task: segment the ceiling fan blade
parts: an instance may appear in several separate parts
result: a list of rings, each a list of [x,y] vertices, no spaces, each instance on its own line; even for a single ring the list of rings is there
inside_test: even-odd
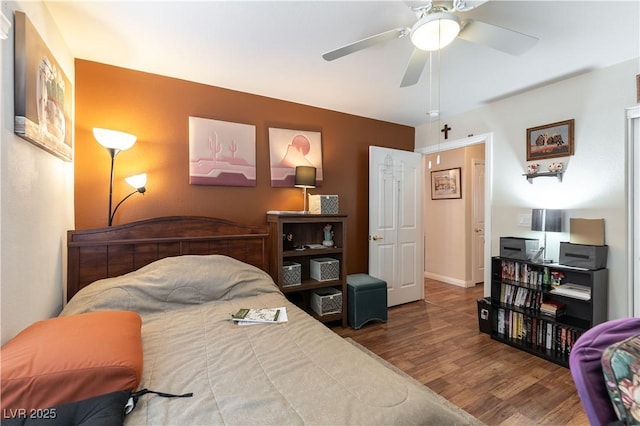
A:
[[[458,37],[465,40],[490,47],[515,56],[519,56],[533,47],[537,43],[538,38],[494,25],[479,21],[471,20],[463,22],[463,28]]]
[[[453,0],[453,9],[456,11],[464,12],[472,10],[480,6],[489,0]]]
[[[429,59],[429,52],[414,48],[413,52],[410,58],[408,65],[401,83],[400,87],[407,87],[416,84],[419,80],[425,66]]]
[[[411,31],[407,28],[396,28],[358,41],[334,50],[323,54],[322,57],[327,61],[331,61],[372,46],[405,36]]]
[[[422,9],[426,9],[431,8],[433,4],[433,0],[404,0],[405,5],[409,7],[411,10],[416,11]]]
[[[416,12],[423,11],[428,11],[435,7],[443,8],[449,11],[453,11],[464,12],[472,10],[480,6],[490,0],[404,0],[404,3],[412,10]]]

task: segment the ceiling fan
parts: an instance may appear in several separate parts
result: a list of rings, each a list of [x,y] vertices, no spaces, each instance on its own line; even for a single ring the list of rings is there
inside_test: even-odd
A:
[[[409,36],[415,46],[400,86],[405,87],[413,85],[417,83],[429,58],[429,52],[441,49],[458,38],[490,47],[515,56],[523,54],[535,45],[538,38],[515,31],[472,19],[461,20],[456,13],[469,11],[485,3],[487,0],[472,1],[464,0],[442,1],[404,1],[416,14],[419,20],[411,28],[403,27],[397,28],[374,35],[328,52],[322,55],[325,60],[331,61],[373,46],[395,39]]]

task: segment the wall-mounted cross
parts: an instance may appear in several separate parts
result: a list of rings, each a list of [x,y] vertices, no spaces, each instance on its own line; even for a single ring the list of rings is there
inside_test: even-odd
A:
[[[443,128],[440,131],[444,133],[444,138],[447,139],[448,139],[448,132],[453,129],[449,127],[448,124],[445,124]]]

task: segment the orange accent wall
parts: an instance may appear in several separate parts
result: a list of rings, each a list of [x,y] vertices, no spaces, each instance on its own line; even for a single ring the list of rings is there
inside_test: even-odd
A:
[[[123,179],[128,176],[144,172],[148,173],[147,192],[143,195],[137,194],[128,199],[118,210],[114,220],[115,225],[152,217],[172,215],[194,215],[211,216],[251,224],[266,224],[266,210],[302,210],[302,190],[295,188],[272,188],[270,182],[268,128],[273,127],[321,132],[322,138],[324,184],[309,193],[339,195],[340,212],[349,215],[348,254],[347,273],[366,272],[368,256],[368,147],[372,145],[414,151],[414,128],[212,86],[77,59],[75,63],[75,143],[74,152],[76,229],[87,229],[107,226],[110,158],[106,150],[97,143],[91,131],[95,126],[132,133],[138,137],[135,146],[116,155],[113,197],[114,205],[133,190]],[[188,167],[188,116],[256,125],[257,187],[233,187],[190,185]]]

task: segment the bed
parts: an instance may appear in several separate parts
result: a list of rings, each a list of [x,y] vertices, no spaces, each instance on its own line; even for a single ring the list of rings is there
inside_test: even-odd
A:
[[[280,425],[463,424],[475,423],[473,418],[447,404],[422,385],[390,368],[341,337],[287,300],[268,274],[268,234],[266,226],[245,226],[212,218],[172,217],[154,219],[104,229],[69,232],[69,302],[60,314],[61,319],[111,311],[135,313],[141,318],[140,335],[143,358],[139,387],[176,395],[193,394],[185,398],[166,398],[155,395],[141,396],[136,406],[125,418],[126,425]],[[230,321],[230,315],[242,308],[259,308],[285,307],[288,321],[276,324],[236,325]]]

